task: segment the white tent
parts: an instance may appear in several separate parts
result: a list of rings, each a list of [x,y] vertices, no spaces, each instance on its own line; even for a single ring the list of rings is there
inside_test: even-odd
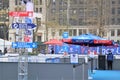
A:
[[[3,53],[4,52],[4,48],[7,48],[8,51],[11,47],[12,46],[12,42],[6,40],[0,39],[0,51],[1,49]]]

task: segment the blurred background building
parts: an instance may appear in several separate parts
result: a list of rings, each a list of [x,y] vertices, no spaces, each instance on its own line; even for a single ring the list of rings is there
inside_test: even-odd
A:
[[[55,36],[59,36],[59,38],[62,38],[62,34],[64,31],[68,31],[69,33],[69,37],[75,36],[78,35],[85,33],[92,33],[112,40],[118,41],[120,40],[119,36],[120,32],[120,13],[120,0],[51,0],[48,9],[47,14],[48,12],[48,21],[52,21],[51,20],[55,23],[57,23],[61,26],[56,26],[59,28],[58,31],[60,33],[55,32],[54,35]],[[54,27],[53,29],[53,30],[50,31],[54,31]],[[52,29],[52,27],[50,28]],[[64,27],[61,27],[62,26]],[[51,34],[52,36],[52,33]]]
[[[59,39],[63,38],[62,37],[63,32],[68,32],[70,37],[78,35],[85,33],[91,33],[104,37],[108,39],[114,40],[119,42],[120,38],[120,0],[32,0],[32,1],[34,4],[34,24],[38,25],[37,26],[36,30],[34,30],[35,34],[34,35],[34,41],[38,41],[43,42],[47,40],[55,38]],[[16,39],[16,31],[15,29],[11,29],[11,27],[10,25],[14,22],[20,21],[24,20],[17,17],[9,17],[9,19],[8,18],[8,11],[23,11],[25,8],[24,4],[21,3],[22,0],[0,0],[0,23],[0,36],[1,38],[5,38],[5,36],[1,35],[2,33],[6,34],[6,39],[8,39],[14,42]],[[9,24],[7,28],[7,30],[5,26],[4,28],[2,27],[7,25],[6,24],[8,21],[9,20]],[[4,32],[4,31],[7,32],[8,29],[9,33],[9,38],[7,33],[5,33]]]
[[[9,0],[0,0],[0,38],[7,40],[8,40],[8,31],[9,21],[8,16],[9,4]]]

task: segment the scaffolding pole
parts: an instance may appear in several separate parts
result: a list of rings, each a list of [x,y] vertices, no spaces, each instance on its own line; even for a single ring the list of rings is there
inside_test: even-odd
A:
[[[28,80],[28,53],[27,49],[23,48],[17,48],[17,53],[19,54],[18,61],[18,80]],[[24,42],[24,36],[25,30],[23,29],[16,29],[17,39],[14,41],[20,42]],[[17,22],[18,20],[18,23],[20,23],[24,22],[24,18],[18,18]],[[16,22],[16,21],[15,20],[15,22]],[[15,37],[16,37],[16,36],[15,35]]]
[[[28,80],[28,53],[24,51],[26,50],[24,49],[19,49],[20,51],[19,50],[19,55],[18,68],[18,80]]]

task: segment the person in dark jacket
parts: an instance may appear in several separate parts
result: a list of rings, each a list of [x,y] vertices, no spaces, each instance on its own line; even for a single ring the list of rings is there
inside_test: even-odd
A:
[[[7,52],[7,48],[4,48],[4,54],[8,53]]]
[[[51,54],[54,54],[54,50],[55,49],[51,48]]]
[[[0,55],[2,55],[2,50],[0,50]]]
[[[109,53],[107,55],[107,66],[108,70],[112,70],[113,62],[113,55],[111,51],[109,49]]]

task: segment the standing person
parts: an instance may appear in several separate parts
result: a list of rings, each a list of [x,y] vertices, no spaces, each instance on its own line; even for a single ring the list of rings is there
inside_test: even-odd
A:
[[[54,50],[55,49],[51,48],[51,54],[54,54]]]
[[[4,54],[8,53],[7,52],[7,48],[4,48]]]
[[[2,55],[2,50],[0,50],[0,55]]]
[[[109,71],[111,69],[112,71],[113,61],[113,55],[111,51],[110,49],[107,55],[107,67]]]

